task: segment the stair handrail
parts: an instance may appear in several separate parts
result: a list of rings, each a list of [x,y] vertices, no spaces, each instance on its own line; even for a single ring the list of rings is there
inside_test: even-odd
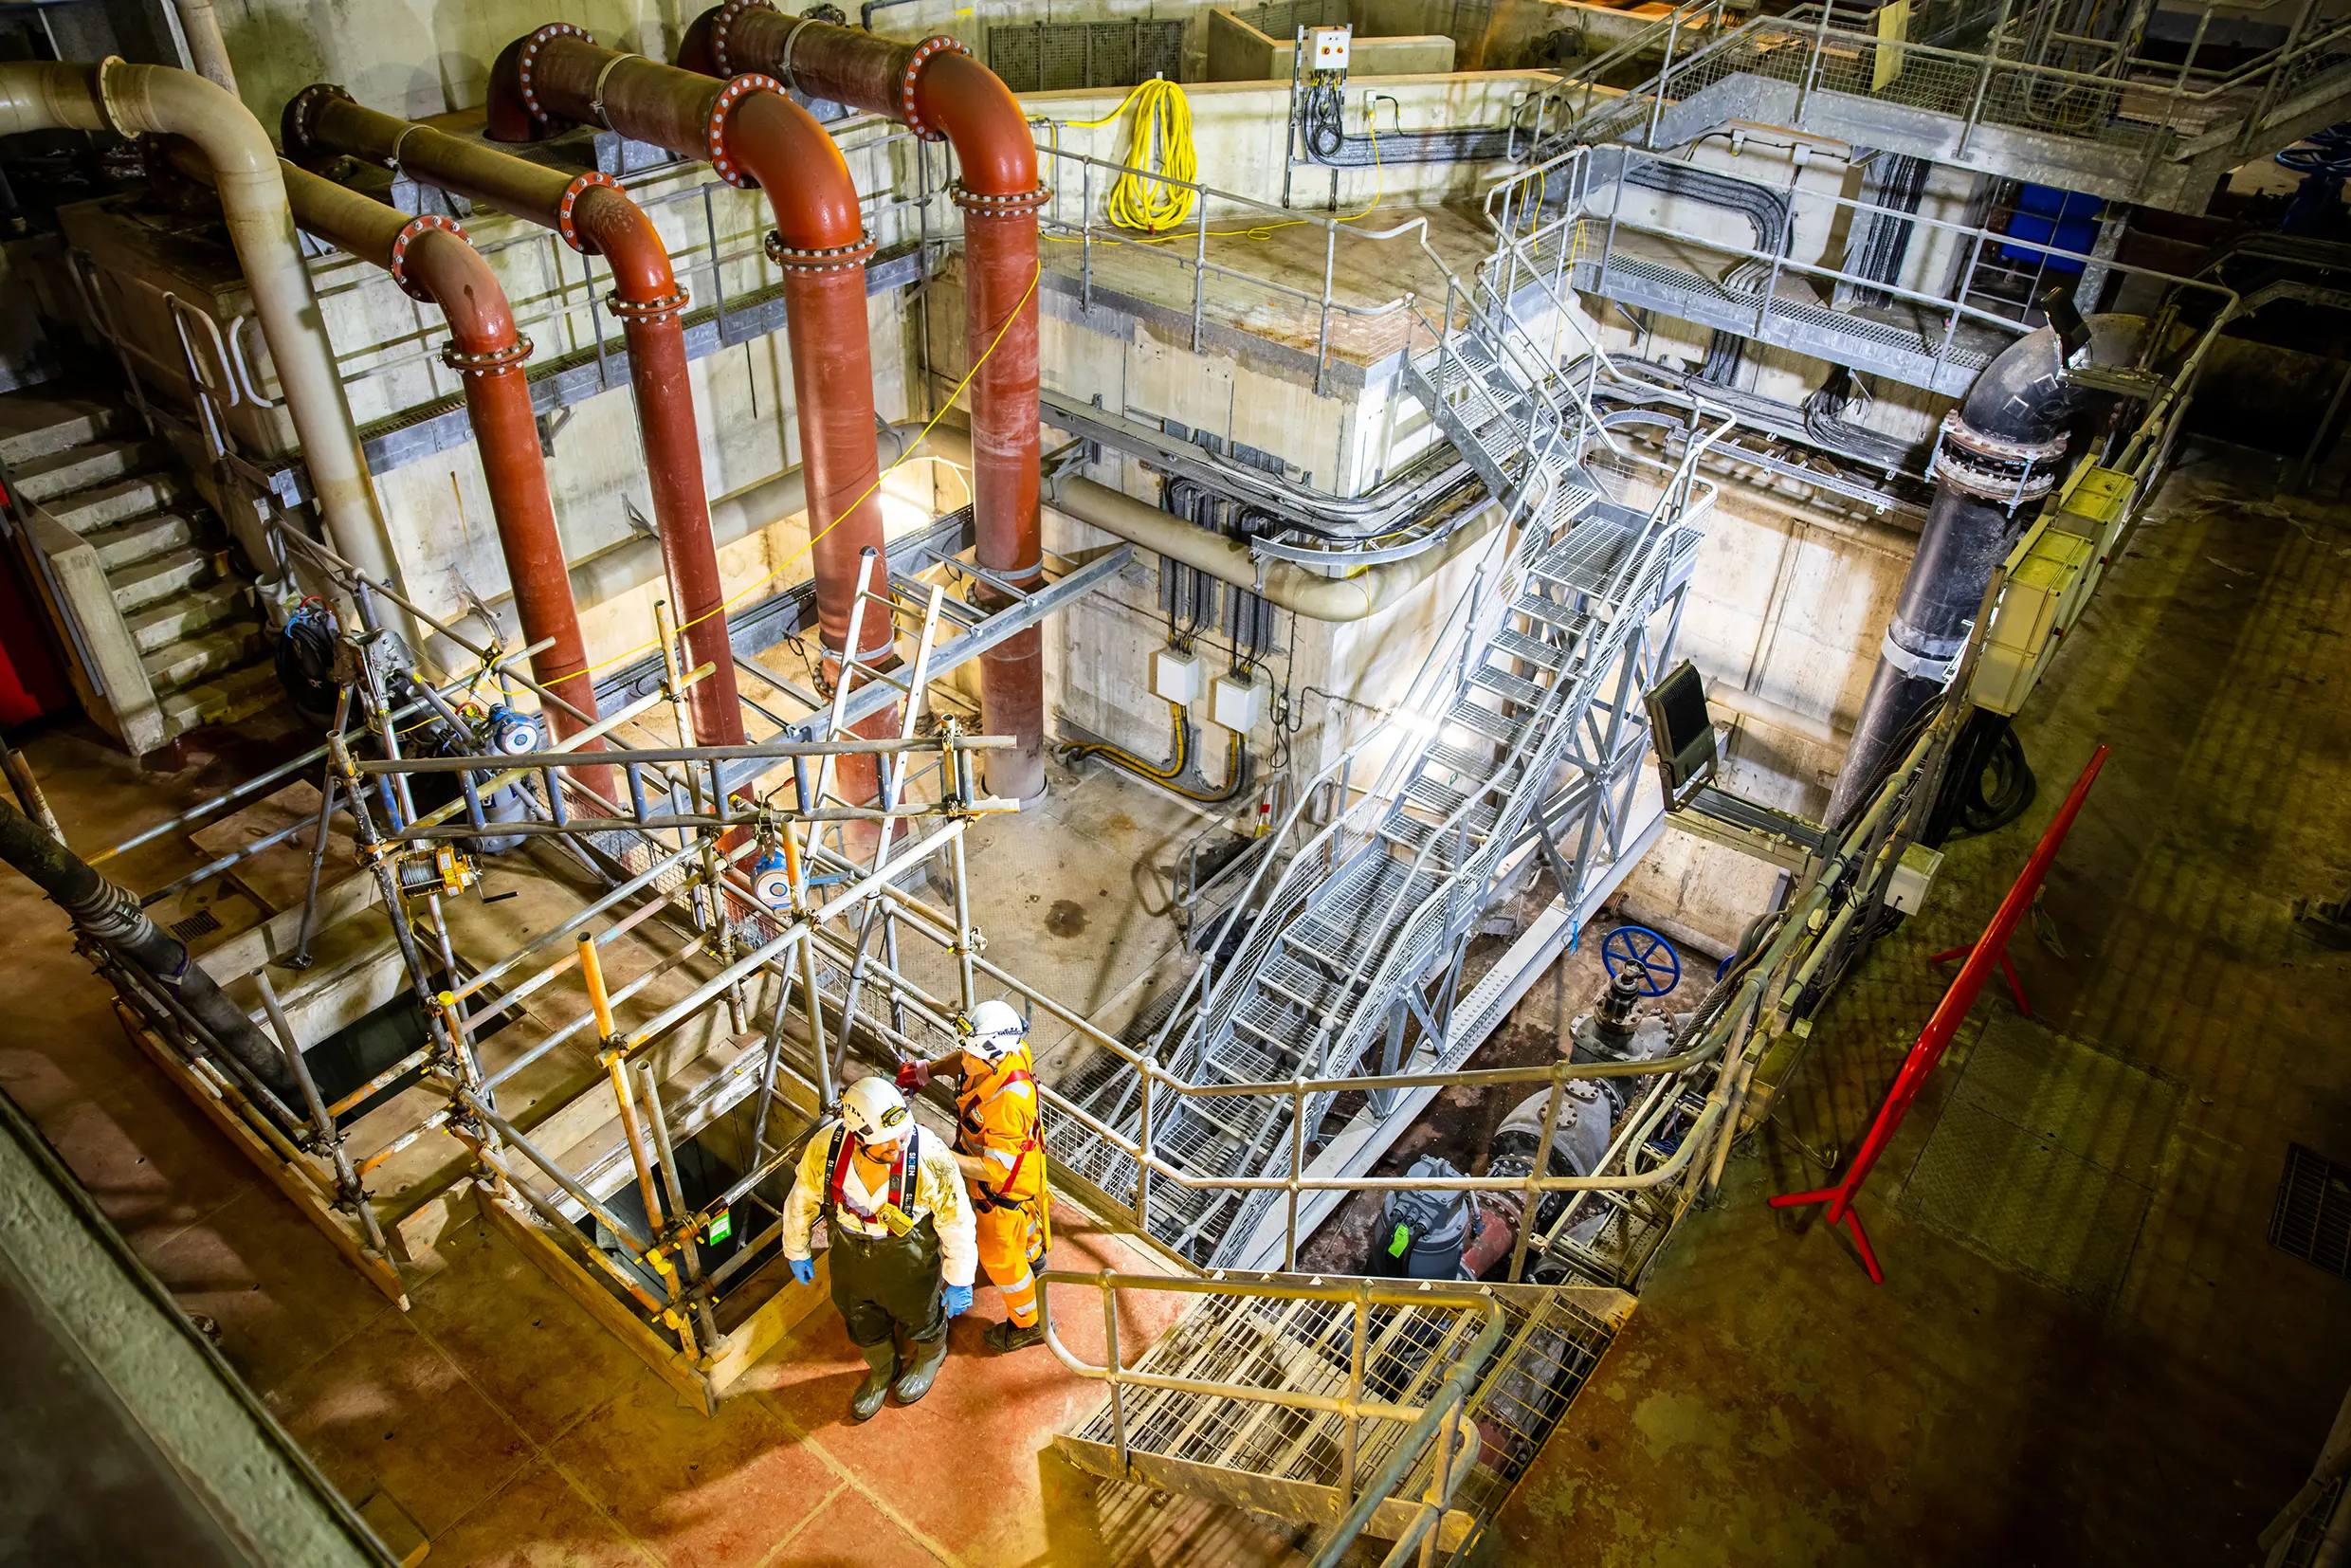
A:
[[[1437,1460],[1428,1498],[1399,1501],[1418,1511],[1390,1559],[1412,1548],[1440,1521],[1468,1466],[1454,1463],[1470,1392],[1504,1338],[1507,1321],[1501,1301],[1489,1290],[1420,1284],[1413,1287],[1359,1277],[1345,1284],[1256,1278],[1246,1281],[1138,1274],[1104,1268],[1099,1271],[1048,1270],[1043,1273],[1046,1343],[1066,1371],[1108,1386],[1115,1454],[1121,1472],[1132,1474],[1124,1391],[1128,1387],[1180,1393],[1341,1416],[1347,1422],[1340,1490],[1352,1505],[1316,1555],[1310,1568],[1333,1568],[1433,1444]],[[1120,1349],[1119,1297],[1121,1291],[1330,1303],[1352,1307],[1357,1352],[1350,1357],[1345,1397],[1145,1372],[1124,1366]],[[1413,1408],[1363,1397],[1373,1306],[1480,1314],[1479,1324],[1427,1403]],[[1103,1297],[1105,1362],[1087,1362],[1061,1340],[1048,1302],[1052,1285],[1093,1285]],[[1367,1418],[1404,1425],[1404,1433],[1385,1460],[1358,1488],[1356,1474],[1361,1422]]]

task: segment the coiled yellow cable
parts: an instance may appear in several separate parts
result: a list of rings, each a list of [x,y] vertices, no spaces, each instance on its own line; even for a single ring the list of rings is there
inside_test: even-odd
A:
[[[1154,235],[1186,224],[1196,205],[1197,163],[1189,97],[1177,83],[1158,77],[1139,85],[1110,114],[1093,121],[1068,122],[1075,128],[1096,128],[1113,123],[1132,106],[1137,112],[1124,162],[1130,171],[1121,174],[1108,194],[1105,213],[1112,224]]]

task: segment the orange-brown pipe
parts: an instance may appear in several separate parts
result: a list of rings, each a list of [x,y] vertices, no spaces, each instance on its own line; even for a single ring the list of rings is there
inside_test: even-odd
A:
[[[281,125],[287,155],[303,163],[346,154],[389,168],[556,231],[578,252],[605,257],[614,279],[613,311],[622,323],[659,541],[673,598],[685,632],[690,665],[712,665],[713,674],[690,689],[695,737],[704,746],[745,741],[682,328],[687,299],[652,221],[608,175],[592,173],[574,176],[359,104],[340,86],[320,83],[289,100]]]
[[[436,217],[412,217],[287,163],[282,170],[297,224],[340,249],[386,269],[410,296],[440,306],[452,335],[444,361],[459,373],[524,638],[553,643],[531,659],[537,681],[589,717],[584,720],[551,703],[548,719],[558,738],[588,727],[598,713],[548,483],[524,366],[532,347],[520,335],[497,277],[454,223]],[[585,773],[582,782],[610,793],[605,770]]]
[[[598,46],[577,27],[556,23],[516,41],[501,52],[491,72],[488,135],[499,141],[536,141],[571,123],[595,123],[687,156],[704,157],[730,183],[764,190],[776,221],[770,253],[782,267],[798,423],[810,506],[811,552],[823,645],[835,654],[845,647],[862,553],[884,548],[865,264],[870,249],[847,163],[829,135],[771,79],[752,75],[723,82]],[[877,791],[871,757],[843,759],[842,793],[851,800],[871,800]],[[894,637],[889,616],[868,605],[860,658],[886,655]]]
[[[680,65],[710,76],[760,71],[813,97],[891,116],[924,137],[952,143],[962,173],[952,193],[965,215],[968,362],[979,367],[972,382],[975,556],[978,564],[1024,590],[1041,581],[1039,514],[1038,210],[1045,197],[1024,110],[1007,86],[951,37],[933,37],[909,46],[831,24],[778,14],[769,0],[728,0],[696,19],[680,46]],[[1015,748],[987,753],[983,765],[992,794],[1028,799],[1043,791],[1042,629],[1031,628],[981,655],[983,719],[989,732],[1015,737]]]

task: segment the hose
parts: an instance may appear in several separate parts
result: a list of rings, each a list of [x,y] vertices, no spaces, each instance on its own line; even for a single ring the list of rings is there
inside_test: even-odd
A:
[[[1921,837],[1933,848],[1951,840],[1989,833],[2014,822],[2030,807],[2037,793],[2037,783],[2009,717],[1979,708],[1970,714],[1954,743],[1940,793]]]
[[[1327,163],[1339,155],[1345,146],[1342,89],[1335,82],[1317,82],[1308,88],[1302,110],[1304,138],[1310,155],[1319,161]]]

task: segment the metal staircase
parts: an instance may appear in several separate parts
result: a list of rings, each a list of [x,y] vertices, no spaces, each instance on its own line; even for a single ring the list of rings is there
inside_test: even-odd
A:
[[[1550,369],[1557,360],[1506,308],[1492,267],[1448,302],[1444,328],[1412,362],[1410,384],[1520,523],[1499,571],[1472,586],[1397,712],[1403,737],[1380,781],[1288,859],[1269,888],[1252,883],[1232,918],[1249,922],[1226,961],[1202,965],[1151,1048],[1163,1069],[1184,1083],[1225,1085],[1456,1067],[1485,1034],[1453,1027],[1468,939],[1541,853],[1573,911],[1623,872],[1647,738],[1639,694],[1667,662],[1711,490],[1693,482],[1696,454],[1649,481],[1584,458],[1584,396]],[[1322,1147],[1322,1123],[1339,1095],[1280,1096],[1186,1097],[1154,1121],[1144,1117],[1138,1076],[1115,1056],[1083,1064],[1059,1090],[1115,1138],[1068,1117],[1049,1128],[1056,1163],[1111,1194],[1136,1191],[1138,1140],[1184,1176],[1142,1205],[1151,1232],[1181,1254],[1209,1266],[1240,1262],[1278,1200],[1272,1191],[1219,1185],[1220,1178],[1249,1177],[1297,1146]],[[1363,1140],[1349,1157],[1368,1165],[1385,1142]],[[1371,1111],[1385,1116],[1397,1094],[1371,1094]]]
[[[2198,211],[2220,173],[2261,158],[2342,118],[2351,90],[2351,19],[2321,20],[2306,3],[2280,46],[2225,73],[2136,52],[2138,40],[2104,42],[2060,31],[2039,5],[1990,15],[1974,49],[1909,42],[1897,32],[1880,35],[1878,13],[1862,7],[1809,6],[1727,28],[1722,0],[1692,0],[1617,50],[1576,68],[1553,94],[1562,107],[1556,134],[1538,135],[1539,158],[1568,145],[1619,142],[1666,151],[1734,121],[1778,127],[2127,202]],[[1663,60],[1654,76],[1619,97],[1599,84],[1643,56]]]
[[[1631,1296],[1598,1287],[1471,1285],[1445,1282],[1309,1279],[1298,1274],[1221,1274],[1212,1281],[1160,1281],[1132,1276],[1052,1275],[1049,1280],[1101,1287],[1112,1311],[1121,1291],[1188,1291],[1196,1303],[1129,1366],[1121,1366],[1114,1336],[1104,1366],[1072,1355],[1055,1324],[1054,1350],[1070,1369],[1111,1384],[1111,1398],[1075,1431],[1055,1436],[1054,1447],[1078,1467],[1111,1480],[1139,1481],[1308,1524],[1318,1562],[1335,1559],[1359,1533],[1408,1546],[1415,1534],[1432,1533],[1437,1553],[1453,1554],[1493,1515],[1569,1407],[1633,1305]]]

